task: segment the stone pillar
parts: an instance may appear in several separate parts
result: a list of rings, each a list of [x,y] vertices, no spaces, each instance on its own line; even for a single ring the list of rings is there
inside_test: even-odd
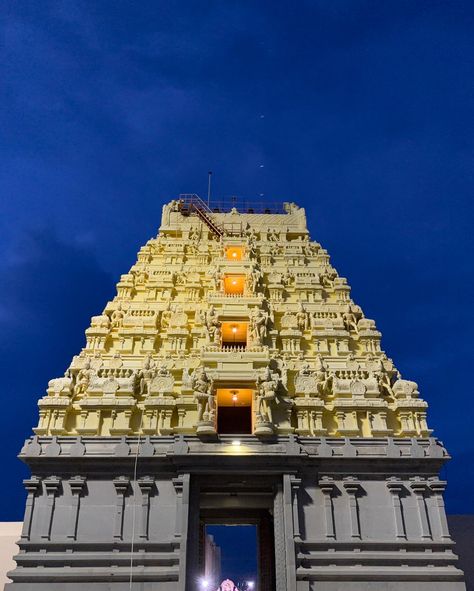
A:
[[[359,515],[358,496],[361,490],[361,486],[356,477],[348,477],[344,479],[343,485],[349,496],[350,521],[351,523],[351,538],[356,539],[361,539],[361,535]]]
[[[420,530],[421,538],[426,539],[432,539],[430,524],[425,501],[425,493],[428,489],[426,482],[417,477],[416,476],[410,484],[410,487],[413,491],[416,497],[420,524]]]
[[[285,526],[284,514],[283,483],[279,481],[275,488],[274,505],[274,533],[275,555],[275,587],[276,591],[287,591],[286,562]]]
[[[295,486],[297,487],[301,481],[290,474],[283,474],[283,509],[284,531],[285,544],[286,564],[286,591],[296,591],[296,560],[295,537],[295,527],[299,521],[297,516],[295,525],[295,512],[294,498],[297,501],[293,488]],[[297,505],[296,507],[296,516],[297,514]]]
[[[141,518],[140,521],[139,538],[144,539],[148,539],[149,533],[149,522],[150,500],[150,496],[153,489],[155,485],[154,479],[148,476],[142,478],[137,481],[141,492],[142,498]]]
[[[299,516],[298,505],[298,493],[301,483],[301,479],[294,476],[290,476],[290,480],[292,495],[293,521],[293,535],[294,539],[297,543],[301,541],[301,537]]]
[[[429,487],[433,493],[433,502],[432,507],[437,514],[438,534],[438,538],[450,540],[449,530],[446,515],[443,494],[447,483],[438,479],[429,482]]]
[[[335,539],[336,537],[334,516],[333,503],[333,497],[336,487],[333,478],[326,476],[322,476],[319,481],[319,486],[324,496],[324,505],[326,528],[326,538],[331,539]]]
[[[25,511],[23,525],[21,535],[21,539],[26,540],[30,539],[36,494],[41,488],[41,480],[38,476],[33,476],[29,479],[22,480],[27,491],[27,495]]]
[[[43,520],[41,530],[41,538],[49,540],[51,535],[52,524],[55,506],[55,498],[61,487],[61,479],[56,476],[51,476],[43,481],[44,483],[46,494],[46,506],[44,507]]]
[[[397,539],[405,539],[407,538],[402,506],[401,501],[401,494],[404,489],[404,486],[399,478],[395,477],[391,477],[387,479],[387,488],[391,494],[394,512],[395,528],[395,534]]]
[[[176,504],[175,529],[175,536],[180,542],[179,578],[178,587],[178,591],[185,591],[186,587],[187,564],[188,530],[190,495],[190,473],[182,474],[172,480],[177,495]]]
[[[113,482],[116,493],[116,511],[114,527],[114,539],[119,540],[123,539],[124,506],[125,496],[130,484],[130,478],[123,476],[114,479]]]
[[[67,537],[68,538],[75,540],[77,536],[77,529],[80,506],[80,496],[84,489],[86,481],[86,478],[79,476],[75,476],[68,480],[72,496],[70,512],[70,520]]]

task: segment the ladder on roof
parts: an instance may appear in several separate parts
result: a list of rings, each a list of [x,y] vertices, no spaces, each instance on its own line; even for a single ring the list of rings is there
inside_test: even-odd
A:
[[[209,228],[212,232],[220,238],[224,237],[224,230],[221,225],[216,224],[212,218],[212,211],[202,199],[197,194],[181,194],[178,203],[178,210],[183,216],[195,215],[201,219]]]

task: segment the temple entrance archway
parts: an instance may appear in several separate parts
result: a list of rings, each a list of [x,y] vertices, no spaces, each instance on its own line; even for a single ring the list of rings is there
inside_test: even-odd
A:
[[[254,526],[256,534],[256,557],[255,589],[262,591],[276,591],[275,574],[275,524],[274,520],[275,488],[272,479],[256,479],[252,482],[237,474],[234,478],[217,483],[212,476],[205,478],[201,476],[195,484],[195,514],[190,523],[189,542],[194,549],[194,566],[191,570],[193,581],[208,580],[208,589],[215,590],[221,581],[212,580],[211,571],[216,567],[210,563],[216,559],[214,552],[209,552],[209,541],[206,537],[206,528],[210,526]],[[224,579],[228,577],[227,573],[223,570],[219,575]],[[242,547],[240,552],[246,552],[246,548]],[[255,547],[249,550],[255,552]]]

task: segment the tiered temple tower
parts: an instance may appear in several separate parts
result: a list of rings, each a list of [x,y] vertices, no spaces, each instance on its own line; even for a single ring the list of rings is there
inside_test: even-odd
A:
[[[40,422],[20,453],[33,474],[25,482],[28,495],[19,555],[8,591],[126,591],[193,591],[206,568],[203,531],[206,523],[257,523],[259,535],[259,591],[465,590],[447,526],[442,494],[446,483],[437,476],[448,455],[441,442],[432,437],[426,421],[427,404],[421,399],[417,384],[402,377],[380,346],[381,333],[351,298],[348,283],[331,265],[327,251],[309,237],[304,209],[286,202],[281,211],[211,211],[197,196],[184,196],[164,206],[160,233],[139,250],[137,261],[117,285],[117,295],[86,329],[86,345],[61,378],[52,379],[39,403]]]

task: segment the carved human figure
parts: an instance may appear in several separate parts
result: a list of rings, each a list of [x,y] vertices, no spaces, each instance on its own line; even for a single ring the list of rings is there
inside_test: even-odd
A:
[[[155,368],[154,363],[150,355],[147,355],[143,363],[143,368],[139,371],[137,376],[138,380],[138,389],[140,396],[145,396],[149,394],[149,385],[155,374]]]
[[[178,200],[172,200],[171,202],[164,205],[163,204],[162,213],[162,224],[165,225],[169,225],[170,223],[171,212],[176,210],[178,204]]]
[[[137,285],[141,285],[145,284],[148,278],[148,275],[146,271],[142,268],[133,272],[134,280],[134,284]]]
[[[205,323],[205,314],[203,309],[201,305],[197,305],[195,311],[195,316],[194,320],[195,324],[199,326]]]
[[[279,234],[275,228],[270,228],[267,233],[267,237],[269,241],[275,242],[279,241]]]
[[[283,205],[284,210],[289,214],[290,214],[294,213],[300,209],[300,208],[296,203],[292,202],[284,202]]]
[[[369,355],[367,360],[370,367],[371,373],[375,379],[381,393],[391,397],[396,398],[392,387],[392,380],[390,375],[386,371],[383,364],[382,358],[377,356]]]
[[[298,311],[296,315],[298,328],[299,330],[304,331],[308,329],[309,327],[309,316],[307,312],[306,312],[302,303],[300,301]]]
[[[89,359],[87,359],[83,368],[77,374],[75,383],[74,388],[74,392],[75,396],[84,394],[87,390],[90,384],[91,380],[92,373],[91,364]]]
[[[341,313],[343,322],[345,327],[348,332],[353,331],[358,333],[357,319],[355,314],[353,313],[352,308],[350,304],[348,304],[344,311]]]
[[[261,272],[257,267],[253,267],[247,278],[248,285],[249,289],[252,293],[254,293],[258,290],[262,276]]]
[[[273,379],[269,366],[265,370],[263,377],[258,377],[256,381],[257,391],[257,418],[259,422],[272,422],[272,405],[276,399],[276,393],[278,385],[277,380]]]
[[[222,291],[222,278],[220,270],[218,267],[211,267],[208,273],[211,278],[213,290],[217,292]]]
[[[161,329],[164,330],[170,327],[170,321],[172,314],[172,312],[170,308],[170,304],[168,304],[168,306],[161,314]]]
[[[282,279],[282,283],[286,286],[289,286],[294,283],[295,277],[293,272],[289,269],[288,269]]]
[[[218,315],[213,306],[212,305],[206,313],[205,318],[205,324],[207,332],[208,342],[216,344],[220,343],[221,330],[220,329],[220,324],[218,320]]]
[[[317,389],[319,394],[329,394],[332,389],[333,377],[329,372],[326,363],[319,353],[316,357],[315,368],[315,376],[317,380]]]
[[[331,268],[328,266],[329,267],[325,267],[324,271],[320,274],[320,282],[324,287],[328,288],[332,288],[334,284],[334,280],[336,276],[336,274],[335,270]]]
[[[112,312],[111,317],[111,327],[113,328],[117,328],[122,326],[124,316],[124,312],[122,310],[121,304],[119,303],[116,309]]]
[[[191,381],[192,388],[194,392],[194,397],[197,403],[198,415],[198,422],[202,422],[204,420],[212,420],[214,413],[214,408],[213,381],[208,376],[203,366],[196,369],[192,376]]]
[[[251,311],[250,318],[250,341],[257,342],[261,345],[268,334],[268,327],[269,315],[267,311],[260,308],[255,308]]]

